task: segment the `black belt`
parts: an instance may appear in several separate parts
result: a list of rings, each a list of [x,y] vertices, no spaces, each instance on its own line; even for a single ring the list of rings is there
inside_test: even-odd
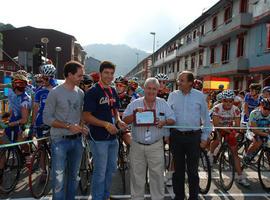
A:
[[[201,134],[201,130],[200,129],[198,130],[184,131],[180,131],[176,129],[172,129],[172,131],[171,129],[172,133],[183,135],[190,135]]]
[[[81,133],[77,133],[79,134],[68,135],[62,136],[62,138],[72,140],[79,138],[81,135]]]
[[[158,140],[150,144],[138,142],[135,142],[141,145],[148,146],[152,145],[160,141],[161,140]]]

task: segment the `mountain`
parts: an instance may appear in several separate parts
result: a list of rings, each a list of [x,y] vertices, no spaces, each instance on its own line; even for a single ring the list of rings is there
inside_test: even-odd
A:
[[[0,22],[0,31],[3,31],[12,29],[16,28],[12,25],[10,24],[5,24]]]
[[[83,47],[86,52],[87,52],[87,56],[90,56],[97,59],[101,61],[107,60],[113,62],[116,66],[116,76],[120,75],[124,75],[126,74],[133,68],[137,65],[137,53],[138,55],[138,63],[149,55],[147,52],[134,48],[132,48],[126,45],[122,45],[102,44],[92,44]]]

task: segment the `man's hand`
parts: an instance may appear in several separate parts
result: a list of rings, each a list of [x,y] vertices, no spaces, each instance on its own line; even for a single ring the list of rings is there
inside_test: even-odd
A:
[[[121,129],[128,129],[128,125],[124,122],[122,120],[118,120],[117,123],[118,128]]]
[[[158,126],[156,127],[161,128],[166,125],[166,120],[159,120],[159,118],[156,119],[157,125]]]
[[[85,125],[84,125],[81,127],[82,131],[81,129],[82,134],[86,135],[90,132],[89,128]]]
[[[105,126],[104,126],[107,131],[112,135],[114,135],[118,133],[118,130],[114,124],[107,122]]]
[[[82,127],[81,126],[77,124],[72,124],[74,125],[69,125],[71,126],[67,129],[70,131],[74,134],[81,133],[82,131]]]
[[[202,140],[200,144],[200,147],[203,149],[205,149],[208,143],[207,141],[203,140]]]

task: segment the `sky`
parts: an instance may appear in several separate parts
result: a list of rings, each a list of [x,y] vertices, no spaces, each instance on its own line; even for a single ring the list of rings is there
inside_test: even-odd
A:
[[[0,17],[0,22],[5,23],[9,23],[17,27],[28,26],[33,26],[39,28],[48,28],[58,30],[74,36],[82,46],[90,44],[126,44],[133,48],[137,48],[148,52],[152,52],[153,46],[153,36],[149,32],[156,32],[156,49],[160,47],[174,36],[182,29],[202,14],[206,10],[219,1],[217,0],[125,0],[42,0],[5,0],[0,3],[1,8]]]

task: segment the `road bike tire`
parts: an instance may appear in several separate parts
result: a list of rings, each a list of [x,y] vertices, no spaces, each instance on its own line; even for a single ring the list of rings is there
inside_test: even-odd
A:
[[[211,184],[211,168],[209,159],[205,150],[201,150],[199,161],[199,166],[198,170],[200,179],[199,186],[199,190],[201,194],[207,194],[209,192]],[[204,179],[201,178],[203,177]]]

